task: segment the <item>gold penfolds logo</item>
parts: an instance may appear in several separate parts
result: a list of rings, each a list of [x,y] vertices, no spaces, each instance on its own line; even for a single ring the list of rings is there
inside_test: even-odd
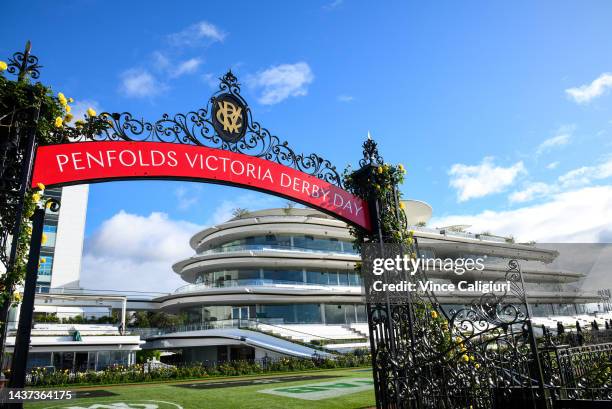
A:
[[[227,100],[217,102],[218,105],[216,113],[216,118],[219,123],[223,125],[223,130],[227,132],[234,133],[240,132],[242,125],[242,108],[238,106]]]

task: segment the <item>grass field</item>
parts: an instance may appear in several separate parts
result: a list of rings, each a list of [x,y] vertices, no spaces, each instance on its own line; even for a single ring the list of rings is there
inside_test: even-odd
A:
[[[301,408],[315,409],[322,408],[355,409],[375,406],[374,392],[371,383],[371,371],[362,369],[335,370],[292,373],[274,376],[257,376],[222,378],[193,381],[180,381],[168,383],[108,386],[99,386],[84,388],[57,388],[74,390],[78,393],[96,395],[95,397],[80,398],[58,402],[25,403],[24,408],[39,409],[45,408],[62,409],[195,409],[220,408],[286,409]]]

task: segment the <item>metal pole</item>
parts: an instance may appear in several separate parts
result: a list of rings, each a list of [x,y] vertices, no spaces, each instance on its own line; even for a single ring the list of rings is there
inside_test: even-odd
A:
[[[123,335],[125,333],[126,329],[126,313],[127,301],[127,297],[124,297],[122,301],[121,323],[121,335]]]
[[[24,162],[23,161],[21,187],[19,192],[20,200],[16,214],[15,225],[12,234],[13,235],[9,259],[9,265],[7,271],[15,269],[17,249],[22,226],[22,217],[23,213],[25,196],[31,179],[32,163],[36,142],[35,134],[37,129],[31,129],[28,137]],[[8,320],[10,308],[12,303],[12,299],[6,299],[2,304],[0,311],[0,329],[0,361],[0,374],[4,365],[4,350],[7,332],[8,332]],[[40,110],[40,105],[36,111],[35,123],[39,122],[38,121]],[[13,290],[16,283],[10,282],[5,284]]]
[[[21,174],[21,184],[19,192],[20,201],[16,212],[15,225],[12,234],[13,236],[7,269],[7,272],[12,270],[15,266],[15,261],[21,227],[21,221],[23,212],[25,196],[30,183],[34,153],[36,145],[36,132],[40,114],[40,101],[33,117],[33,124],[29,132],[22,165]],[[6,299],[0,308],[0,378],[4,377],[2,370],[4,366],[4,350],[8,328],[8,317],[12,300]],[[25,47],[21,66],[19,67],[18,82],[25,81],[29,72],[28,65],[31,49],[31,42],[28,40]],[[12,282],[8,282],[4,284],[13,291],[16,283]]]
[[[544,373],[542,367],[537,342],[533,328],[531,319],[532,315],[531,307],[529,303],[522,271],[518,265],[518,273],[520,278],[524,299],[524,304],[526,311],[526,318],[525,322],[527,329],[531,351],[533,355],[535,368],[540,396],[541,408],[550,408],[546,390]],[[534,402],[534,407],[537,407],[535,400]]]
[[[26,275],[24,287],[24,296],[21,304],[19,321],[11,369],[11,375],[9,383],[9,387],[14,388],[22,388],[25,386],[26,370],[32,325],[36,284],[39,262],[45,212],[45,208],[37,207],[32,218],[33,223],[31,240],[26,271]],[[16,407],[23,407],[19,403]]]

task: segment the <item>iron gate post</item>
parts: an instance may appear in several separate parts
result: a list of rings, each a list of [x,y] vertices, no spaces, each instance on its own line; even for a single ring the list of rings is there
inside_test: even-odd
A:
[[[18,247],[18,240],[21,230],[25,196],[30,183],[35,149],[37,144],[36,137],[37,126],[40,115],[40,102],[30,114],[32,117],[24,122],[30,124],[28,132],[26,145],[23,152],[23,160],[21,168],[21,178],[18,194],[18,203],[15,216],[15,224],[12,229],[11,234],[13,238],[12,241],[6,271],[11,271],[15,266]],[[9,71],[14,72],[12,68],[16,69],[18,76],[18,82],[25,81],[28,76],[37,78],[39,74],[38,58],[31,54],[31,42],[27,41],[25,48],[23,53],[17,53],[13,55],[13,63],[20,63],[15,67],[10,67]],[[2,302],[0,309],[0,375],[4,366],[4,350],[8,328],[8,318],[12,300],[7,299]],[[9,282],[4,284],[14,290],[15,282]],[[22,138],[18,133],[17,138]]]
[[[377,409],[401,409],[415,406],[420,407],[420,395],[414,403],[406,390],[410,388],[407,373],[397,357],[403,343],[410,346],[408,353],[412,356],[415,340],[413,326],[413,313],[410,294],[406,292],[405,299],[400,302],[408,312],[408,333],[401,330],[393,317],[397,300],[392,303],[388,291],[380,301],[366,300],[367,308],[374,383]],[[405,237],[405,226],[401,222],[399,230],[388,231],[389,227],[384,225],[383,220],[389,217],[394,218],[398,221],[403,220],[399,203],[399,195],[396,182],[391,184],[389,195],[385,196],[384,200],[377,196],[377,191],[373,183],[376,173],[380,171],[380,167],[387,166],[379,155],[376,142],[369,137],[363,144],[364,157],[360,162],[361,168],[351,174],[351,178],[358,184],[361,197],[367,201],[371,231],[365,235],[364,243],[375,246],[379,256],[386,257],[384,244],[399,244],[399,253],[403,252],[401,241],[396,237]],[[373,314],[380,314],[376,318]],[[385,355],[381,361],[381,354]]]
[[[538,385],[539,392],[540,396],[539,399],[541,407],[548,409],[550,408],[550,402],[547,395],[546,385],[539,352],[535,335],[533,329],[531,318],[532,314],[525,288],[525,283],[522,271],[519,266],[518,271],[524,296],[524,303],[526,311],[526,317],[525,324],[527,328],[531,352],[533,356],[534,363]]]

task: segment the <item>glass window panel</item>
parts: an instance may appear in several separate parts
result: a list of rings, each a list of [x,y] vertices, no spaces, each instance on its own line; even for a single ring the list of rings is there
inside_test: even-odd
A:
[[[343,324],[347,323],[346,315],[347,311],[353,305],[337,304],[325,304],[325,320],[327,324]],[[354,315],[354,307],[352,311]]]
[[[349,285],[354,286],[360,286],[361,284],[361,278],[359,274],[359,273],[352,271],[354,272],[349,272],[348,276],[349,278]]]
[[[301,270],[264,270],[263,275],[264,279],[276,281],[281,282],[303,282],[303,274]]]
[[[50,276],[52,271],[53,260],[53,256],[45,255],[41,255],[39,264],[38,275],[41,276]]]
[[[306,274],[307,282],[307,283],[316,284],[327,285],[329,281],[327,272],[323,271],[307,271],[307,276]]]
[[[357,322],[367,322],[367,317],[366,306],[362,304],[357,304],[359,305],[356,305],[357,318]]]

